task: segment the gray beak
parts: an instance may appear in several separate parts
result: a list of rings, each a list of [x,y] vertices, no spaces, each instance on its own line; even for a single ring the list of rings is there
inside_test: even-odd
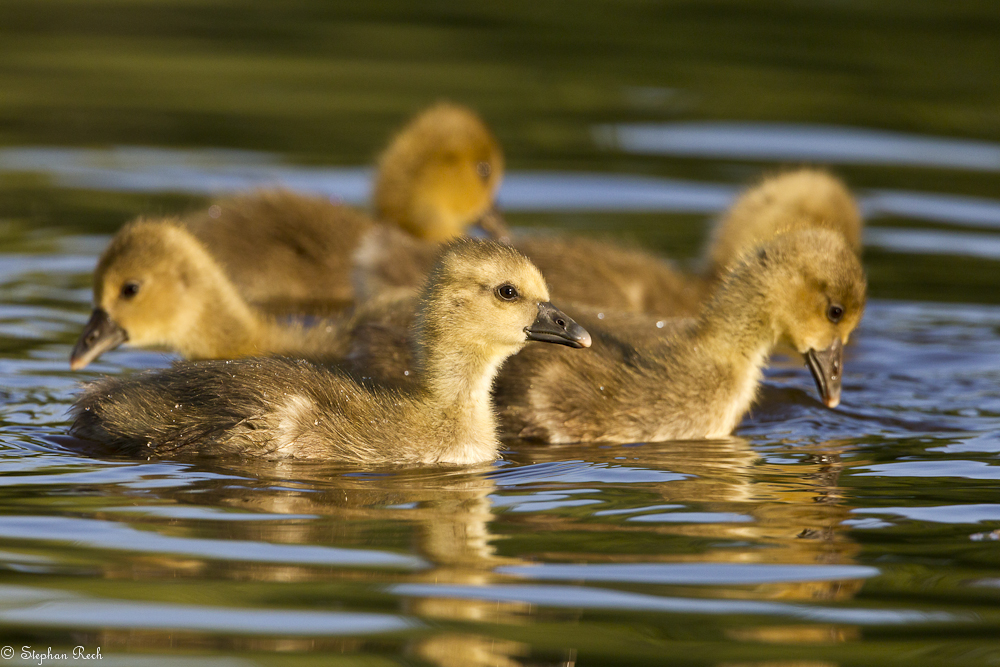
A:
[[[590,347],[592,340],[590,334],[581,326],[555,307],[549,301],[538,304],[538,314],[532,325],[525,328],[528,340],[540,341],[565,345],[576,348],[583,348]]]
[[[843,345],[839,338],[834,340],[833,344],[825,350],[818,352],[811,349],[804,355],[807,365],[813,376],[822,399],[825,405],[830,408],[839,406],[841,394]]]
[[[70,356],[70,370],[78,370],[83,368],[93,361],[104,352],[114,348],[128,340],[128,335],[119,325],[112,320],[106,311],[101,308],[95,308],[80,337],[73,349]]]

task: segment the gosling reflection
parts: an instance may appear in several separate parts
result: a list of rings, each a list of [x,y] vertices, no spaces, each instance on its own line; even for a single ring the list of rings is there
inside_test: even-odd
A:
[[[659,443],[628,447],[593,445],[566,447],[541,447],[519,444],[516,452],[507,452],[506,458],[522,463],[546,463],[578,458],[613,469],[617,467],[637,467],[668,470],[686,477],[628,495],[628,505],[595,504],[585,520],[573,519],[559,513],[536,514],[522,519],[500,516],[501,525],[507,520],[529,523],[533,531],[547,533],[588,531],[606,533],[604,544],[614,544],[621,552],[604,554],[601,563],[651,562],[760,564],[765,565],[852,565],[859,548],[840,526],[850,515],[837,481],[843,466],[840,456],[845,446],[835,441],[813,446],[797,445],[787,463],[775,455],[764,457],[739,437],[713,441]],[[862,578],[831,581],[780,582],[712,587],[713,597],[815,601],[844,601],[854,596],[863,584]],[[675,540],[669,553],[636,553],[634,543],[647,543],[651,535]],[[593,561],[593,555],[568,551],[546,554],[546,560],[561,562]],[[688,594],[674,588],[671,594]]]
[[[376,604],[385,612],[428,623],[406,635],[322,640],[283,638],[280,643],[287,650],[315,651],[319,645],[364,650],[394,642],[417,659],[438,666],[548,664],[529,652],[530,643],[513,640],[531,624],[571,616],[584,623],[584,611],[531,606],[526,602],[494,600],[486,589],[481,600],[417,594],[382,598],[394,582],[482,587],[516,584],[561,584],[524,574],[539,564],[582,564],[584,573],[572,584],[611,589],[629,584],[587,575],[601,566],[638,563],[785,566],[854,564],[858,548],[839,526],[850,512],[838,483],[844,446],[836,442],[783,449],[781,442],[757,452],[741,438],[716,441],[659,443],[634,446],[585,445],[538,447],[519,444],[505,455],[508,466],[452,469],[400,469],[377,472],[300,461],[248,462],[215,469],[199,466],[207,479],[181,488],[157,490],[157,508],[175,508],[176,514],[103,512],[97,517],[180,536],[263,544],[366,550],[415,558],[417,565],[379,568],[370,564],[258,562],[191,556],[152,555],[121,565],[105,564],[105,576],[131,580],[167,580],[195,587],[205,577],[274,584],[296,604],[324,610]],[[706,583],[680,578],[669,583],[643,582],[648,594],[668,597],[843,602],[856,595],[864,580],[847,576],[837,580]],[[779,624],[742,625],[735,641],[815,643],[849,641],[857,635],[852,629],[815,623]],[[222,586],[217,592],[198,590],[203,604],[233,605]],[[99,639],[107,646],[136,643],[135,634],[110,631]],[[227,638],[224,647],[242,649],[278,640]],[[488,627],[507,627],[502,641]],[[150,633],[151,646],[163,639],[162,634]]]
[[[204,577],[281,584],[298,602],[321,608],[341,608],[344,597],[362,598],[397,580],[448,584],[485,585],[495,582],[494,568],[522,561],[497,555],[490,526],[496,520],[490,498],[497,488],[490,476],[493,466],[452,469],[401,469],[377,472],[291,460],[264,463],[251,461],[219,468],[199,466],[199,470],[222,477],[174,492],[162,491],[158,507],[169,501],[179,517],[187,506],[213,521],[185,518],[164,518],[171,532],[202,536],[210,525],[212,539],[294,546],[328,545],[342,549],[375,549],[418,558],[416,567],[390,567],[381,571],[365,566],[245,562],[233,559],[220,563],[205,558],[157,555],[131,561],[127,567],[106,566],[106,577],[126,579],[184,579],[195,581]],[[340,640],[229,638],[224,648],[239,650],[275,649],[313,651],[322,646],[361,652],[394,640],[419,659],[443,667],[502,665],[518,667],[529,651],[527,644],[473,633],[439,630],[419,632],[407,637]],[[405,618],[441,621],[514,623],[523,618],[527,604],[408,597],[393,611]],[[152,515],[106,511],[96,518],[148,525]],[[135,635],[124,632],[106,632],[100,638],[103,646],[135,645]],[[235,519],[257,516],[264,520],[218,520],[229,514]],[[150,635],[151,646],[158,645],[163,635]],[[204,604],[232,605],[222,598]]]

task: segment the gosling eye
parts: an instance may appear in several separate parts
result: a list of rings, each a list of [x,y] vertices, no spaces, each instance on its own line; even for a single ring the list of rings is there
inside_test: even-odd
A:
[[[832,304],[828,306],[827,312],[827,316],[830,321],[834,323],[839,323],[842,318],[844,314],[844,308],[838,304]]]
[[[515,301],[519,296],[519,291],[512,285],[508,284],[504,284],[496,288],[495,292],[498,297],[499,298],[505,301]]]
[[[123,299],[132,299],[138,292],[140,288],[139,282],[135,281],[128,281],[121,287],[120,294]]]
[[[476,166],[476,170],[479,176],[484,180],[488,179],[492,171],[491,166],[488,162],[480,161]]]

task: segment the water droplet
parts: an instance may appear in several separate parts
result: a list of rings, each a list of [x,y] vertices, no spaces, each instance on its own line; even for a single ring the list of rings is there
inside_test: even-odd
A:
[[[657,321],[656,323],[656,327],[661,329],[665,326],[665,322],[663,321]]]
[[[222,211],[221,207],[218,205],[211,205],[208,210],[209,216],[214,219],[221,217]]]
[[[603,320],[605,316],[603,312],[599,312],[597,315],[597,316],[599,320]]]

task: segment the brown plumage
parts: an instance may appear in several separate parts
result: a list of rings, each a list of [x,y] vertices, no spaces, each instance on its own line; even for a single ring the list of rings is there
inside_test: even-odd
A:
[[[282,358],[180,363],[169,369],[122,378],[110,378],[88,385],[73,408],[75,434],[100,441],[132,454],[163,456],[191,454],[316,458],[364,463],[475,463],[495,459],[498,445],[489,389],[499,365],[531,339],[582,347],[590,344],[588,333],[548,303],[548,293],[540,273],[527,259],[505,245],[467,240],[455,242],[446,249],[432,271],[421,300],[413,336],[416,360],[413,386],[401,390],[359,381],[343,372]]]
[[[325,198],[306,196],[282,190],[270,190],[241,195],[216,201],[209,208],[185,216],[182,222],[208,249],[228,275],[244,299],[257,306],[276,313],[331,313],[348,306],[353,300],[350,258],[364,233],[377,224],[372,218],[350,207],[332,203]]]
[[[651,313],[666,315],[695,313],[703,298],[706,286],[695,277],[685,275],[673,263],[640,249],[591,238],[564,236],[527,235],[513,239],[512,244],[531,258],[546,276],[553,294],[559,294],[562,301],[629,312]]]
[[[703,258],[704,267],[702,275],[706,280],[714,280],[725,272],[731,262],[738,260],[744,249],[755,246],[780,233],[798,229],[829,229],[841,234],[854,253],[861,255],[863,222],[856,202],[843,182],[828,172],[813,168],[802,168],[767,176],[744,192],[717,222],[712,231]]]
[[[842,347],[862,317],[866,286],[860,262],[842,235],[828,230],[802,230],[776,235],[732,264],[697,319],[675,321],[666,334],[656,339],[616,334],[613,319],[580,318],[594,336],[594,349],[574,360],[557,353],[544,359],[527,349],[508,363],[496,384],[495,394],[505,435],[559,443],[579,441],[629,442],[720,437],[731,433],[754,400],[762,369],[773,347],[781,341],[804,355],[827,405],[835,408],[840,398]]]
[[[712,437],[729,434],[754,400],[763,365],[775,345],[785,345],[804,355],[825,403],[832,408],[839,402],[842,347],[862,316],[867,285],[858,258],[839,232],[806,229],[779,234],[747,252],[722,277],[698,318],[658,318],[570,304],[571,313],[595,336],[593,349],[583,354],[567,356],[556,349],[546,356],[527,348],[504,365],[494,389],[504,435],[554,442],[601,440],[621,442]],[[407,383],[413,365],[406,353],[406,323],[413,301],[399,296],[361,308],[344,330],[346,361],[353,369],[397,383]]]
[[[361,212],[320,197],[305,196],[285,191],[263,191],[219,200],[206,209],[186,216],[183,223],[199,238],[222,265],[246,300],[272,312],[330,314],[350,304],[354,299],[351,281],[351,256],[365,233],[381,224],[397,225],[416,237],[439,243],[464,234],[468,227],[480,221],[490,234],[504,235],[503,222],[490,210],[503,174],[503,157],[499,145],[485,124],[470,110],[454,104],[438,104],[422,112],[398,132],[380,158],[374,183],[373,206],[378,222]]]
[[[695,315],[730,262],[736,261],[742,252],[786,230],[810,228],[828,228],[841,233],[855,252],[860,252],[861,221],[856,204],[843,183],[823,170],[801,169],[767,177],[741,195],[716,224],[705,252],[702,271],[686,273],[668,261],[644,251],[601,240],[559,235],[515,235],[511,243],[534,261],[547,278],[553,298],[568,303],[669,317]],[[387,234],[362,242],[365,252],[357,256],[357,285],[366,297],[389,289],[397,293],[418,284],[433,256],[433,249],[418,240],[396,234]]]

